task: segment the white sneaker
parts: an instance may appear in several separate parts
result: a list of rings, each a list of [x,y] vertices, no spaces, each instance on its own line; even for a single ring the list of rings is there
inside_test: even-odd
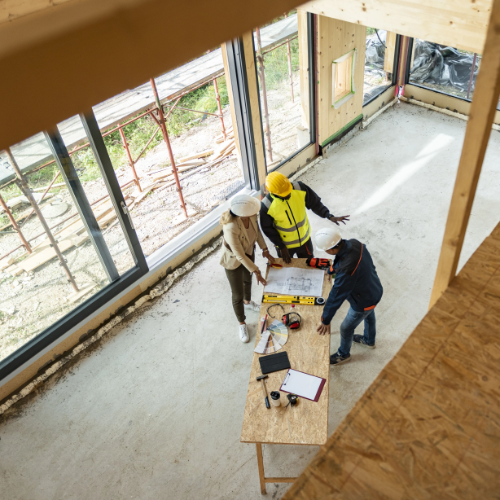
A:
[[[244,343],[248,343],[249,341],[249,337],[246,324],[242,324],[244,325],[239,325],[239,332],[240,340]]]
[[[244,303],[244,307],[253,311],[258,312],[260,311],[260,305],[256,304],[254,301],[250,300],[250,301],[248,304]]]

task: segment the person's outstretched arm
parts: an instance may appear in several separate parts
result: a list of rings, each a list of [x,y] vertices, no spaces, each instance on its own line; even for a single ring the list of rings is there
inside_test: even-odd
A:
[[[349,215],[336,217],[330,213],[329,209],[322,203],[320,198],[315,191],[305,184],[299,180],[298,184],[303,192],[304,190],[306,194],[305,200],[306,204],[306,208],[310,209],[318,216],[323,218],[327,218],[338,225],[339,221],[345,224],[345,221],[349,221]]]

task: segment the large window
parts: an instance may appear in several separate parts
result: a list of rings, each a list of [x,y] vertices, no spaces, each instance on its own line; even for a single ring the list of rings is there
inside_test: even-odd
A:
[[[127,98],[127,105],[121,95],[114,99],[120,101],[121,115],[119,124],[112,112],[117,104],[111,100],[96,106],[96,113],[112,163],[122,184],[126,185],[131,202],[130,208],[135,227],[145,255],[150,255],[207,214],[223,200],[244,186],[243,172],[236,147],[221,49],[218,48],[137,88]],[[91,166],[93,159],[82,152],[76,163]],[[161,104],[161,111],[155,104],[155,91]]]
[[[472,100],[477,76],[481,60],[481,55],[419,39],[414,39],[409,62],[410,66],[409,83],[466,100]]]
[[[146,258],[210,212],[232,194],[246,186],[258,187],[256,162],[248,142],[252,128],[244,108],[248,92],[241,41],[235,40],[227,45],[229,75],[225,74],[221,49],[215,49],[172,71],[95,106],[91,115],[72,117],[59,124],[56,130],[37,134],[0,154],[0,380],[48,346],[148,272]],[[234,131],[227,87],[230,79],[232,87],[238,131]],[[299,83],[294,81],[294,99],[300,103]],[[236,144],[242,136],[241,157]],[[157,253],[154,262],[162,262]]]
[[[366,39],[364,82],[363,93],[364,91],[363,106],[374,99],[388,88],[393,85],[394,77],[396,72],[395,59],[397,40],[397,36],[395,33],[368,27],[367,26]]]
[[[266,162],[268,172],[275,169],[278,165],[312,142],[310,109],[311,111],[310,72],[313,62],[310,54],[312,29],[307,12],[291,11],[254,31],[255,56],[258,79]]]
[[[126,212],[129,201],[128,195],[123,196],[108,156],[93,114],[86,118],[74,117],[62,123],[48,134],[39,134],[11,148],[2,155],[0,233],[0,373],[5,366],[2,360],[15,362],[19,365],[38,348],[34,341],[40,341],[42,347],[48,345],[72,325],[85,317],[84,303],[98,297],[86,312],[99,307],[99,299],[109,296],[111,289],[119,290],[148,271],[145,260]],[[69,144],[93,158],[92,166],[76,166],[66,148]],[[69,321],[62,329],[59,323],[64,316]]]

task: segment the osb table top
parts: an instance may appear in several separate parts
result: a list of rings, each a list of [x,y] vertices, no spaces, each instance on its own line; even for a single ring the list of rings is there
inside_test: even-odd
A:
[[[327,439],[329,378],[329,367],[330,337],[317,335],[316,329],[320,322],[323,306],[297,305],[292,310],[288,304],[283,304],[285,312],[296,311],[302,316],[302,324],[299,330],[289,330],[288,342],[278,352],[287,351],[291,368],[326,379],[326,383],[317,403],[301,398],[299,404],[295,406],[266,408],[260,382],[255,379],[262,374],[259,362],[260,355],[254,352],[240,442],[251,443],[297,444],[308,445],[320,445],[325,443]],[[279,390],[288,370],[271,373],[265,381],[269,398],[271,392]],[[308,268],[304,259],[292,259],[292,263],[287,265],[279,258],[276,262],[288,267]],[[332,285],[325,272],[322,297],[327,298]],[[262,303],[259,317],[264,317],[270,304]],[[255,346],[260,341],[261,335],[259,325],[256,337]],[[281,393],[281,398],[287,402],[285,393]],[[274,320],[268,317],[268,325]],[[272,314],[278,318],[278,313],[274,313],[275,307]]]
[[[288,500],[389,498],[394,499],[475,499],[498,498],[500,488],[500,224],[491,235],[484,241],[392,360],[369,388],[283,498]]]

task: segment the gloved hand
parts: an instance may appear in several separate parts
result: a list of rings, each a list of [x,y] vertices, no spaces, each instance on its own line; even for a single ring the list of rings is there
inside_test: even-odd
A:
[[[287,248],[285,247],[280,249],[281,257],[283,258],[284,262],[288,264],[291,263],[291,257]]]

